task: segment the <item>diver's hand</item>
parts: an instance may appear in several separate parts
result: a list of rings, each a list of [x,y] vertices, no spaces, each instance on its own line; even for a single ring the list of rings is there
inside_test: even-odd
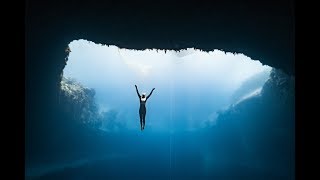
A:
[[[153,88],[152,91],[156,89],[154,88]]]
[[[137,85],[134,86],[137,88]]]

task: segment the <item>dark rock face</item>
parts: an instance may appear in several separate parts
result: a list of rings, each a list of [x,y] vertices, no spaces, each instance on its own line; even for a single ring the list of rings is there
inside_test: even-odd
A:
[[[59,98],[59,102],[62,107],[61,107],[71,118],[69,119],[77,122],[75,123],[80,123],[85,124],[92,127],[99,127],[101,123],[97,105],[96,106],[94,95],[95,97],[95,90],[93,89],[87,88],[82,85],[78,82],[76,80],[63,77],[61,84],[60,94]]]
[[[106,131],[116,131],[125,129],[125,125],[117,120],[118,118],[118,112],[114,110],[105,111],[99,112],[99,108],[95,101],[95,90],[90,88],[85,87],[74,79],[62,77],[61,86],[59,98],[59,102],[62,110],[68,118],[67,117],[66,121],[71,121],[83,125],[84,127],[91,128],[92,130],[96,129],[100,129]]]
[[[273,69],[268,80],[263,87],[260,94],[246,99],[232,106],[227,110],[220,113],[217,120],[217,126],[220,131],[230,132],[228,133],[222,133],[227,136],[231,136],[231,139],[238,139],[242,144],[237,148],[241,147],[246,155],[256,160],[252,163],[259,167],[266,169],[272,169],[272,171],[287,172],[286,177],[294,177],[295,141],[295,93],[294,88],[295,84],[295,80],[292,76],[288,76],[280,70]],[[235,151],[239,152],[239,148]]]
[[[277,98],[288,105],[294,105],[295,85],[295,78],[286,74],[282,71],[277,69],[273,69],[271,72],[269,81],[266,82],[263,89],[262,94],[271,98],[269,99],[275,99]]]
[[[247,94],[256,90],[263,85],[270,75],[270,74],[266,72],[269,70],[265,70],[251,77],[245,81],[244,82],[233,94],[231,98],[233,102],[234,101],[237,101],[241,99],[242,97],[243,96]]]
[[[173,49],[177,50],[190,47],[194,47],[206,51],[220,49],[229,52],[243,53],[255,59],[259,59],[265,64],[281,69],[290,74],[294,73],[294,2],[289,0],[273,1],[264,0],[260,1],[237,1],[225,0],[220,2],[200,1],[189,2],[183,1],[171,1],[151,4],[145,3],[113,1],[101,1],[97,0],[88,2],[80,1],[76,3],[62,0],[50,1],[38,1],[32,0],[27,2],[27,41],[31,41],[36,46],[47,48],[51,47],[51,53],[62,52],[63,47],[73,40],[83,38],[94,42],[115,45],[123,48],[136,49],[156,48],[161,49]],[[43,46],[47,42],[53,45]],[[55,62],[63,62],[55,58]]]

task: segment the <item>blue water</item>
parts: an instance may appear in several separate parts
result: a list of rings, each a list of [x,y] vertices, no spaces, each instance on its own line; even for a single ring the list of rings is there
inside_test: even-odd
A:
[[[26,160],[26,179],[63,179],[72,180],[93,179],[128,180],[132,179],[147,180],[153,179],[166,180],[208,179],[221,180],[238,180],[294,179],[294,125],[294,113],[290,108],[289,112],[273,111],[279,103],[264,104],[253,100],[241,110],[241,116],[237,117],[237,112],[230,117],[219,117],[219,112],[226,110],[247,98],[258,96],[264,84],[268,80],[271,68],[264,66],[258,62],[245,62],[250,59],[241,56],[239,61],[231,54],[219,53],[213,56],[217,58],[215,64],[210,65],[206,54],[200,57],[206,57],[201,64],[196,64],[201,60],[190,63],[195,56],[190,55],[202,53],[191,51],[185,54],[158,55],[154,54],[147,54],[146,61],[130,60],[141,56],[130,55],[98,54],[105,52],[117,51],[117,49],[107,50],[102,48],[93,50],[77,50],[75,44],[72,52],[81,54],[70,56],[69,63],[64,71],[64,75],[75,78],[84,85],[96,90],[95,100],[98,105],[100,112],[113,112],[112,119],[113,125],[102,126],[89,132],[72,126],[67,131],[74,134],[68,141],[62,132],[56,131],[55,140],[48,142],[51,146],[46,152],[36,153],[38,157]],[[152,88],[156,88],[147,103],[146,127],[144,131],[140,131],[139,113],[139,100],[133,87],[137,84],[140,92],[149,93]],[[145,62],[162,58],[167,59],[162,62],[175,62],[171,64],[162,64],[157,61],[155,67]],[[91,64],[76,64],[91,59]],[[277,123],[282,120],[288,124],[282,126]],[[136,73],[137,67],[144,67]],[[258,106],[263,108],[254,109]],[[93,61],[97,61],[94,66]]]
[[[27,174],[30,177],[39,177],[33,179],[168,179],[268,179],[293,179],[289,177],[286,169],[277,168],[276,161],[255,161],[253,154],[245,150],[245,144],[241,144],[238,138],[225,136],[225,134],[214,130],[208,131],[169,133],[156,133],[148,130],[147,125],[144,132],[136,131],[132,132],[112,133],[105,136],[105,145],[101,146],[98,145],[92,154],[88,153],[78,159],[54,164],[42,164],[36,169],[27,169]]]

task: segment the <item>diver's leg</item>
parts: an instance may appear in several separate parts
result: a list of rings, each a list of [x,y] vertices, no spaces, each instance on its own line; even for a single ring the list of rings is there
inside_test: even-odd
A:
[[[146,113],[144,113],[143,116],[142,120],[143,124],[143,130],[145,127],[145,119]]]
[[[140,121],[141,131],[143,127],[143,115],[140,111],[139,113],[140,119]]]

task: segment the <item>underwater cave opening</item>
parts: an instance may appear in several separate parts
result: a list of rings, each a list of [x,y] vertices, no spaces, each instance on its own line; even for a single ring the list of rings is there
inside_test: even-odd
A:
[[[117,131],[127,129],[133,130],[139,128],[139,102],[135,90],[134,85],[138,86],[139,91],[147,94],[155,87],[154,93],[147,103],[146,126],[153,131],[190,131],[209,126],[215,125],[218,113],[250,97],[259,95],[264,84],[268,80],[272,67],[262,64],[257,60],[253,60],[243,54],[235,54],[217,50],[206,52],[194,48],[182,49],[180,51],[151,49],[141,50],[120,49],[116,46],[104,45],[81,39],[72,41],[68,46],[69,54],[67,58],[67,63],[63,71],[63,77],[61,83],[61,89],[68,103],[64,103],[69,111],[73,111],[76,120],[106,131]]]
[[[156,177],[163,179],[204,179],[222,177],[219,179],[293,179],[295,162],[294,151],[294,123],[295,119],[294,98],[294,79],[277,69],[265,65],[242,54],[227,53],[220,50],[205,52],[193,48],[183,49],[179,51],[154,49],[138,50],[122,49],[115,46],[103,45],[84,40],[76,40],[68,43],[66,62],[61,78],[59,96],[59,106],[65,113],[60,112],[66,120],[74,120],[80,127],[69,121],[65,131],[73,135],[68,138],[60,131],[55,131],[56,143],[55,152],[56,156],[48,156],[54,163],[35,164],[26,168],[27,176],[59,177],[77,178],[85,176],[95,179],[133,179],[149,179]],[[155,90],[146,105],[147,109],[145,130],[140,131],[139,114],[139,102],[134,85],[138,86],[140,93],[149,93],[153,87]],[[136,173],[142,169],[145,173]]]

